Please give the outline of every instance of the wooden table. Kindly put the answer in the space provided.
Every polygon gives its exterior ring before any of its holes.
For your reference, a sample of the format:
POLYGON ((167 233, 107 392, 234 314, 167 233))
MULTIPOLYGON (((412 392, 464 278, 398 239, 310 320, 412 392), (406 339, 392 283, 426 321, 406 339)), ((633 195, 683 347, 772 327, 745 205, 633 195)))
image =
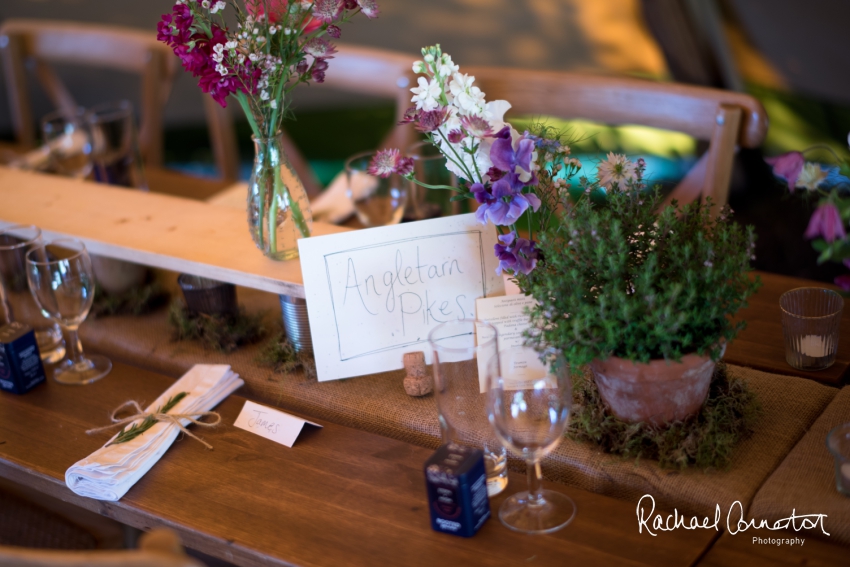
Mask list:
MULTIPOLYGON (((680 530, 655 537, 638 533, 634 504, 562 486, 554 487, 572 497, 579 508, 573 524, 552 535, 531 537, 510 531, 492 517, 474 538, 466 539, 431 531, 422 468, 430 450, 328 423, 323 429, 305 431, 291 450, 232 426, 245 400, 234 394, 219 407, 224 426, 199 433, 215 447, 212 452, 188 438, 177 441, 155 467, 116 504, 75 496, 63 483, 66 468, 102 445, 109 435, 87 436, 85 430, 108 422, 108 412, 129 398, 149 403, 172 382, 169 378, 116 363, 111 375, 86 387, 63 386, 51 381, 22 396, 0 393, 0 476, 143 530, 162 525, 177 531, 187 546, 241 565, 369 566, 385 564, 431 567, 437 565, 504 566, 509 564, 607 566, 692 566, 717 536, 717 532, 680 530)), ((525 478, 512 475, 507 493, 523 489, 525 478)), ((505 495, 492 500, 494 512, 505 495)))
POLYGON ((817 287, 838 289, 829 284, 773 274, 757 272, 764 286, 749 300, 749 307, 738 314, 737 318, 747 320, 747 327, 727 348, 724 360, 732 364, 747 366, 772 373, 799 376, 834 386, 839 386, 847 381, 850 368, 850 304, 845 307, 841 322, 839 343, 835 363, 830 368, 815 372, 807 372, 794 369, 786 362, 779 299, 784 292, 801 287, 817 287))

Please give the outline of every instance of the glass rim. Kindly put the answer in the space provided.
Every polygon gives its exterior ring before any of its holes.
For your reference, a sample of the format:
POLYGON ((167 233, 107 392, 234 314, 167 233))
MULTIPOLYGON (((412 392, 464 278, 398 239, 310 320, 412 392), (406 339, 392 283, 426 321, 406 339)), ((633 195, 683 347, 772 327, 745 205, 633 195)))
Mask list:
POLYGON ((423 140, 409 145, 404 149, 404 157, 410 157, 416 160, 426 161, 427 160, 445 159, 445 156, 428 140, 423 140), (414 153, 415 151, 432 146, 436 152, 434 155, 423 155, 414 153))
POLYGON ((19 243, 13 244, 0 244, 0 251, 10 251, 27 246, 39 240, 42 235, 41 229, 35 225, 16 224, 0 228, 0 236, 1 236, 10 231, 16 229, 34 229, 37 233, 35 237, 29 240, 25 240, 19 243))
POLYGON ((46 266, 63 262, 71 261, 80 257, 87 252, 87 248, 82 240, 71 238, 59 238, 43 243, 33 248, 26 253, 26 262, 38 266, 46 266), (75 253, 65 258, 55 260, 41 261, 35 260, 31 258, 31 254, 35 251, 41 248, 47 249, 47 246, 55 245, 61 242, 72 242, 77 244, 82 248, 75 253))
POLYGON ((826 437, 826 445, 831 454, 835 457, 841 458, 850 463, 850 455, 846 455, 836 452, 831 445, 830 441, 837 433, 841 428, 846 429, 848 434, 850 434, 850 422, 846 423, 840 424, 831 429, 828 433, 826 437))
MULTIPOLYGON (((472 350, 489 345, 493 342, 497 341, 498 337, 498 331, 493 325, 485 321, 474 319, 465 318, 451 321, 447 321, 440 324, 429 331, 428 336, 428 344, 436 351, 447 353, 463 353, 472 349, 468 348, 457 348, 447 347, 435 342, 433 335, 437 330, 442 328, 460 324, 471 324, 475 326, 481 325, 489 328, 493 330, 493 337, 483 343, 476 344, 472 350)), ((452 338, 459 335, 453 335, 445 338, 452 338)))
POLYGON ((88 112, 85 107, 79 106, 75 108, 73 115, 69 115, 64 109, 56 109, 46 114, 42 117, 40 122, 43 127, 49 122, 59 119, 67 121, 76 120, 83 120, 88 112))
POLYGON ((345 160, 344 166, 344 170, 348 173, 349 172, 360 171, 351 169, 351 164, 356 160, 376 155, 379 150, 368 150, 353 154, 345 160))
POLYGON ((124 99, 97 104, 89 108, 86 114, 86 121, 91 124, 99 124, 112 121, 117 119, 132 118, 134 109, 132 104, 129 100, 124 99))
POLYGON ((797 319, 808 320, 828 319, 834 317, 842 312, 844 305, 844 299, 840 294, 833 290, 826 288, 814 287, 808 286, 810 287, 801 287, 792 289, 787 291, 780 296, 779 306, 783 314, 786 314, 797 319), (840 302, 838 309, 831 313, 826 315, 812 316, 798 315, 787 310, 782 304, 782 299, 786 296, 793 293, 806 290, 811 290, 821 292, 825 292, 838 298, 840 302))

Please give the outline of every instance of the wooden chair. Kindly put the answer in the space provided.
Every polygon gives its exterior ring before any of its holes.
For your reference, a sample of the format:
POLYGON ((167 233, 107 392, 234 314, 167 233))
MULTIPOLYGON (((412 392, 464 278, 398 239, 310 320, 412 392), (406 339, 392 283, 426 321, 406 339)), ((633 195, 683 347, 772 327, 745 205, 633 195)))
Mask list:
POLYGON ((38 81, 57 109, 73 113, 77 106, 73 98, 52 68, 50 63, 66 63, 81 64, 141 75, 140 148, 147 164, 156 167, 162 166, 163 150, 163 108, 168 98, 179 62, 169 47, 157 41, 154 34, 136 30, 82 23, 18 19, 8 19, 0 27, 0 51, 3 59, 7 90, 12 111, 13 126, 18 142, 27 148, 35 147, 37 137, 27 81, 27 67, 32 69, 38 81))
POLYGON ((676 131, 710 142, 709 149, 668 198, 684 203, 710 196, 715 204, 724 205, 727 201, 734 157, 737 147, 756 148, 762 143, 768 128, 767 114, 760 102, 749 95, 715 89, 629 78, 618 78, 557 72, 481 67, 463 69, 467 73, 475 76, 477 85, 485 92, 488 100, 507 99, 512 105, 511 114, 556 116, 560 118, 585 119, 615 125, 635 124, 676 131))
POLYGON ((201 563, 185 555, 178 537, 171 531, 164 529, 158 529, 142 536, 138 550, 126 551, 84 551, 80 552, 52 550, 39 550, 15 547, 0 546, 0 564, 9 567, 204 567, 201 563))
MULTIPOLYGON (((396 121, 400 120, 410 104, 411 95, 410 89, 415 81, 411 68, 416 56, 390 51, 344 44, 339 44, 324 84, 314 85, 308 88, 332 89, 383 98, 396 101, 396 121)), ((227 109, 223 109, 207 95, 205 102, 214 153, 226 178, 235 178, 238 167, 238 156, 232 116, 227 109)), ((314 174, 298 149, 284 131, 284 146, 291 163, 304 184, 309 196, 313 197, 321 191, 314 174)), ((394 126, 379 147, 391 147, 406 148, 416 140, 416 134, 410 126, 394 126)))

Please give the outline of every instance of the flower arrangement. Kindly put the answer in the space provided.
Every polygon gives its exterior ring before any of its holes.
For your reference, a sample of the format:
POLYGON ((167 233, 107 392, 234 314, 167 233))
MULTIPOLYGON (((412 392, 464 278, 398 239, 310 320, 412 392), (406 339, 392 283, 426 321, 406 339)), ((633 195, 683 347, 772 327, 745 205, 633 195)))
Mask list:
POLYGON ((257 156, 249 191, 249 223, 255 243, 269 256, 276 259, 287 259, 297 256, 296 238, 309 236, 312 221, 304 188, 283 155, 279 138, 282 122, 289 112, 290 93, 299 84, 322 83, 336 50, 326 38, 340 38, 340 26, 360 12, 371 19, 378 16, 377 0, 247 0, 230 2, 236 13, 236 30, 228 29, 223 14, 228 4, 221 0, 178 0, 170 13, 163 15, 158 25, 158 39, 171 47, 185 69, 198 79, 200 88, 225 108, 228 96, 233 96, 241 106, 253 131, 257 156))
MULTIPOLYGON (((798 189, 804 190, 804 196, 817 198, 817 205, 811 217, 804 237, 813 240, 813 247, 820 253, 818 263, 830 261, 841 262, 850 269, 850 241, 846 229, 850 219, 850 162, 841 158, 830 147, 818 145, 802 151, 794 151, 772 158, 766 158, 766 162, 772 167, 773 174, 787 185, 789 192, 793 193, 798 189), (819 163, 806 161, 805 154, 817 150, 826 150, 837 162, 837 166, 825 166, 819 163)), ((838 276, 834 282, 845 291, 850 291, 850 274, 838 276)))
POLYGON ((656 358, 676 360, 691 352, 719 357, 724 342, 733 338, 743 325, 729 320, 760 284, 748 278, 754 246, 753 232, 732 224, 728 207, 713 216, 711 202, 669 207, 657 213, 662 200, 658 189, 647 189, 644 177, 646 162, 611 153, 597 165, 597 180, 577 179, 582 194, 574 203, 567 190, 582 164, 572 156, 564 135, 541 123, 520 134, 503 118, 510 105, 507 101, 487 101, 471 77, 460 72, 458 67, 439 45, 422 49, 423 59, 412 66, 421 75, 404 122, 413 124, 445 155, 447 168, 459 177, 459 187, 425 185, 413 177, 413 159, 401 156, 397 149, 381 150, 372 163, 371 172, 378 175, 400 174, 427 188, 456 191, 453 200, 475 199, 478 222, 495 224, 500 233, 494 252, 500 261, 498 270, 512 275, 521 290, 539 300, 532 312, 533 325, 539 332, 532 340, 540 347, 556 345, 573 365, 614 356, 641 362, 656 358), (605 205, 593 204, 590 193, 601 189, 606 194, 605 205))

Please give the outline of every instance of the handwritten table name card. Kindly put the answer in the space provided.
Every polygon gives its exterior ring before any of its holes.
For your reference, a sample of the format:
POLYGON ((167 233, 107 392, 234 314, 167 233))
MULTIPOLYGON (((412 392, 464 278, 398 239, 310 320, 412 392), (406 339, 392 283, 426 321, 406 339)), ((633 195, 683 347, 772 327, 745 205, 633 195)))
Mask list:
POLYGON ((471 214, 299 240, 302 270, 319 381, 325 381, 399 369, 403 368, 402 355, 406 352, 426 350, 426 362, 430 364, 430 351, 423 346, 431 329, 443 322, 475 317, 475 302, 478 298, 504 294, 504 282, 495 272, 497 261, 493 253, 496 236, 493 226, 481 226, 471 214))
POLYGON ((234 426, 291 448, 305 425, 309 425, 321 428, 320 424, 308 421, 277 410, 260 405, 250 401, 246 401, 241 412, 234 423, 234 426))

